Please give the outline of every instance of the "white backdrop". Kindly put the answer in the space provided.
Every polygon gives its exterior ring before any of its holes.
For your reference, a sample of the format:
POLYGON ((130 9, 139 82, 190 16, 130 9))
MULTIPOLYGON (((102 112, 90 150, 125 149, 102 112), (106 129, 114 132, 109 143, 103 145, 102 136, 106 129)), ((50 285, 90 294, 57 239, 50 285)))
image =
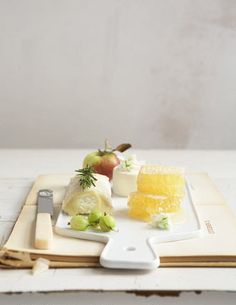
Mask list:
POLYGON ((60 147, 64 148, 97 147, 103 144, 104 137, 108 137, 114 145, 129 140, 137 148, 236 148, 236 137, 234 131, 236 127, 236 0, 98 0, 0 0, 0 147, 60 147))

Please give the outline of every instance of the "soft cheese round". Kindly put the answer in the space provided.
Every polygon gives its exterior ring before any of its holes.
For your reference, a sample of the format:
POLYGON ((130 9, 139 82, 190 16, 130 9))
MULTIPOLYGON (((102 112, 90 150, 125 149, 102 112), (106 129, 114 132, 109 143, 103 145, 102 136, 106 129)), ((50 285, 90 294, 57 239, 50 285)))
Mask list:
POLYGON ((126 159, 122 160, 121 161, 120 165, 119 165, 113 169, 113 193, 117 194, 117 195, 126 197, 127 196, 132 192, 136 191, 137 189, 137 178, 140 168, 145 162, 143 161, 137 161, 136 157, 137 156, 133 155, 126 159))
POLYGON ((121 171, 117 166, 113 171, 113 192, 118 195, 121 196, 127 196, 132 192, 133 192, 137 189, 136 185, 137 183, 137 179, 138 171, 133 171, 129 172, 121 171))

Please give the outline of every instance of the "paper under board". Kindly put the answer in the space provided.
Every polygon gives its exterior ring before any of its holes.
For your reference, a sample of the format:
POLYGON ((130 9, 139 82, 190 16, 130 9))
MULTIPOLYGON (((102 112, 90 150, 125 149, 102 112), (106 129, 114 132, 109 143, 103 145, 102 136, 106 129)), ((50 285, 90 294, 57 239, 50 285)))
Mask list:
MULTIPOLYGON (((196 207, 198 211, 203 230, 203 235, 199 238, 175 242, 165 243, 156 245, 156 249, 161 257, 161 266, 236 266, 236 219, 230 209, 225 202, 223 197, 207 174, 203 173, 196 173, 187 176, 192 189, 191 192, 196 207)), ((53 248, 49 250, 38 250, 33 248, 34 225, 36 206, 37 191, 42 188, 49 188, 54 191, 55 205, 55 210, 59 207, 72 174, 62 174, 60 175, 47 175, 38 177, 29 195, 12 232, 4 248, 8 253, 21 252, 29 252, 32 260, 38 257, 46 257, 53 262, 53 267, 63 267, 88 266, 90 263, 94 265, 98 264, 98 258, 104 246, 102 243, 63 237, 54 233, 54 239, 53 248)), ((4 264, 5 255, 0 258, 0 264, 4 264)), ((11 260, 11 253, 7 258, 9 264, 11 260)), ((23 263, 30 265, 30 262, 20 262, 23 263)), ((21 267, 18 261, 18 267, 21 267)))

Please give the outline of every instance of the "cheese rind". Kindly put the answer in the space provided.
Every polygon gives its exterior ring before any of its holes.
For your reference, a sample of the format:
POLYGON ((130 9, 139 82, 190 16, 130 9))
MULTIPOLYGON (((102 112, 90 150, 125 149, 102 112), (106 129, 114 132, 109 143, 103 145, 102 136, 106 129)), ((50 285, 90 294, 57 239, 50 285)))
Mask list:
POLYGON ((83 190, 80 185, 80 179, 78 175, 72 178, 68 186, 67 191, 65 197, 63 201, 62 208, 64 212, 71 216, 74 216, 78 214, 86 214, 90 213, 94 209, 98 209, 103 212, 109 212, 112 210, 111 191, 111 186, 107 177, 103 175, 98 174, 94 174, 94 176, 97 180, 95 182, 95 186, 92 186, 88 189, 83 190))

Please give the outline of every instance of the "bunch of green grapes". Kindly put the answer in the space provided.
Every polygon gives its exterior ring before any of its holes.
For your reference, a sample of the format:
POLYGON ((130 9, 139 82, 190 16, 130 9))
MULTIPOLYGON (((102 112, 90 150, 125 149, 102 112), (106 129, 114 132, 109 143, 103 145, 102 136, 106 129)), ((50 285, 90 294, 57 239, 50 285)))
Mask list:
POLYGON ((96 229, 98 231, 104 232, 108 232, 114 230, 116 226, 116 222, 114 218, 110 215, 106 213, 102 213, 102 212, 96 209, 92 211, 91 212, 88 216, 80 215, 73 216, 70 221, 70 225, 72 229, 80 231, 84 231, 90 228, 96 229))

